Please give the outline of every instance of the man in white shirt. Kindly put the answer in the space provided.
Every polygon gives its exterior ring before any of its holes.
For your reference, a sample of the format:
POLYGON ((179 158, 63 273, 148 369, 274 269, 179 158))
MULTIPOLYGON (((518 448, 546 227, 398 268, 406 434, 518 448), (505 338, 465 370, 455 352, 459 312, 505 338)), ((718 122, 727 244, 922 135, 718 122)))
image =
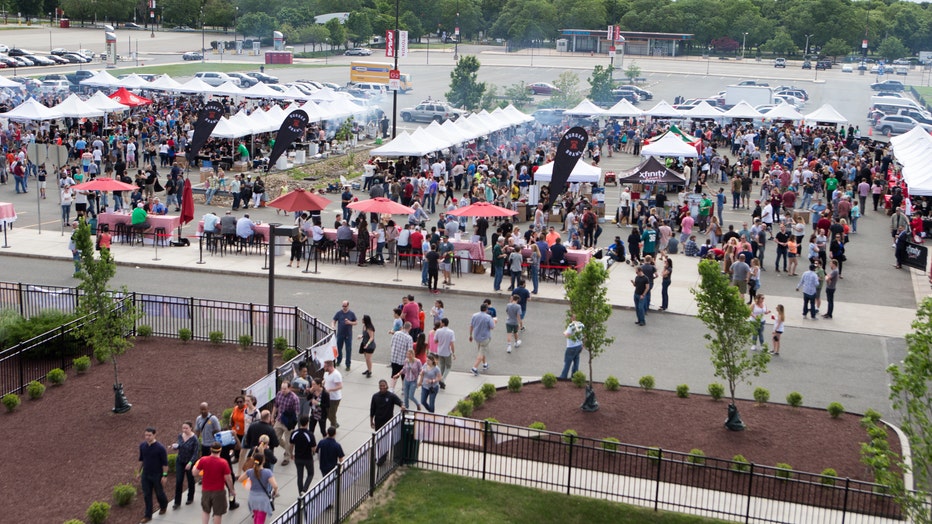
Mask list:
POLYGON ((341 373, 335 367, 333 361, 326 361, 324 365, 324 372, 323 383, 324 389, 330 394, 330 406, 327 419, 332 427, 339 428, 340 426, 337 422, 337 413, 342 397, 343 382, 341 373))
POLYGON ((203 225, 203 232, 212 234, 219 233, 217 227, 220 221, 220 218, 212 212, 209 212, 202 217, 203 225))

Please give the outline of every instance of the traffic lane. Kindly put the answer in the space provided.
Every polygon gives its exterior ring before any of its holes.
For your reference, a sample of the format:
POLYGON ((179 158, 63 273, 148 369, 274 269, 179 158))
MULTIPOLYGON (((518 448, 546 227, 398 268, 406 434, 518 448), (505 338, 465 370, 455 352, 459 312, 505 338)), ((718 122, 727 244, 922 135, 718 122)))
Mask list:
MULTIPOLYGON (((830 332, 808 329, 788 329, 783 336, 782 356, 773 360, 768 373, 753 380, 754 385, 769 388, 774 399, 782 399, 789 391, 800 391, 807 406, 824 407, 830 401, 841 401, 848 410, 859 411, 874 408, 890 414, 885 368, 891 361, 885 348, 898 344, 895 339, 830 332)), ((695 393, 703 393, 709 383, 722 381, 714 377, 701 322, 694 317, 650 312, 644 328, 634 326, 634 313, 628 309, 616 309, 608 323, 608 334, 615 337, 615 343, 593 362, 597 381, 613 374, 625 384, 634 385, 642 375, 654 375, 660 388, 671 389, 685 382, 695 393)), ((348 300, 357 316, 371 314, 376 328, 378 349, 374 356, 378 371, 389 362, 389 335, 393 308, 400 305, 402 295, 411 293, 429 310, 437 296, 427 294, 423 288, 392 288, 350 283, 311 283, 299 279, 277 278, 276 303, 298 306, 328 323, 342 300, 348 300)), ((529 303, 522 347, 506 355, 503 322, 506 295, 489 293, 500 317, 491 345, 490 374, 536 376, 561 370, 565 345, 561 332, 566 306, 559 303, 529 303)), ((113 284, 141 292, 180 296, 188 296, 262 304, 266 302, 268 281, 265 277, 237 276, 119 266, 113 284)), ((6 279, 46 285, 75 286, 70 262, 11 257, 4 258, 6 279)), ((481 302, 481 296, 445 293, 440 296, 457 337, 458 358, 454 369, 467 371, 476 355, 474 345, 468 342, 468 321, 481 302)), ((754 387, 741 385, 739 396, 749 398, 754 387)), ((581 367, 588 375, 587 354, 583 354, 581 367)), ((354 352, 355 369, 362 361, 354 352)))

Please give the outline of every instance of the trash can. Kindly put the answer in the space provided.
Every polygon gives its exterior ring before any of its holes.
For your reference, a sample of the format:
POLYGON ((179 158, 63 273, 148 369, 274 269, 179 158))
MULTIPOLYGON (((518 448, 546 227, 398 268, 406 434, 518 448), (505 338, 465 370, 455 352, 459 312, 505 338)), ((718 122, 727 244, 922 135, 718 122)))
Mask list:
POLYGON ((419 447, 419 442, 415 437, 415 421, 413 417, 410 418, 406 417, 403 422, 401 443, 402 447, 402 459, 404 465, 412 465, 417 463, 419 447))
POLYGON ((70 28, 70 19, 65 18, 61 18, 63 19, 60 19, 60 28, 70 28))

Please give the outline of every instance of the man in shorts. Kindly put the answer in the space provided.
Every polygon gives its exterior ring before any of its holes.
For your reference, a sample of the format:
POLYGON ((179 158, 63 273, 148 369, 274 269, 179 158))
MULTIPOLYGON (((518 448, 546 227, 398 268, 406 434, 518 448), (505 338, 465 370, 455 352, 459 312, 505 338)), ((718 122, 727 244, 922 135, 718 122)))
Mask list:
POLYGON ((440 256, 440 268, 443 274, 443 285, 453 285, 451 274, 455 255, 454 251, 455 249, 453 245, 449 240, 448 234, 441 237, 441 241, 438 247, 438 251, 440 256))
MULTIPOLYGON (((199 459, 193 470, 195 478, 203 473, 202 480, 202 522, 206 524, 213 513, 213 524, 221 524, 223 515, 228 511, 227 500, 227 489, 233 498, 235 493, 231 470, 228 462, 220 457, 222 446, 220 442, 214 442, 210 449, 210 455, 199 459)), ((234 500, 230 505, 230 509, 236 509, 237 505, 234 500)))
POLYGON ((506 333, 507 353, 512 353, 512 341, 514 341, 514 348, 520 347, 521 343, 519 336, 519 330, 522 312, 520 302, 520 297, 517 295, 512 295, 509 303, 506 307, 506 333))
POLYGON ((479 372, 478 368, 481 362, 483 371, 488 370, 488 364, 486 355, 491 338, 491 333, 495 326, 495 322, 488 312, 488 305, 484 303, 480 307, 480 311, 473 315, 470 322, 469 338, 469 342, 476 341, 478 349, 478 354, 471 371, 473 375, 478 376, 479 372))
POLYGON ((748 286, 750 277, 750 268, 745 261, 745 256, 743 253, 738 255, 738 260, 730 266, 732 280, 732 284, 737 287, 741 296, 744 301, 744 297, 748 290, 748 286))

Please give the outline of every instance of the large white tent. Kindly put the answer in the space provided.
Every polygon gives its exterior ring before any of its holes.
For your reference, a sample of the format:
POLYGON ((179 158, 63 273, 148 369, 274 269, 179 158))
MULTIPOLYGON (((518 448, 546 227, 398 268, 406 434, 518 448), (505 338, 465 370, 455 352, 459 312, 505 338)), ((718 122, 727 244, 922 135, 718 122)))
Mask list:
POLYGON ((168 75, 164 74, 149 83, 147 89, 152 90, 167 91, 176 92, 182 84, 168 75))
POLYGON ((94 107, 81 99, 79 96, 73 93, 64 100, 52 108, 56 111, 63 117, 79 118, 88 117, 97 117, 104 116, 105 111, 94 107))
POLYGON ((794 107, 790 104, 786 103, 781 103, 764 115, 765 118, 774 121, 791 121, 796 122, 804 119, 804 116, 794 107))
POLYGON ((571 109, 564 111, 564 115, 577 116, 599 116, 604 114, 605 110, 595 104, 588 99, 585 99, 571 109))
POLYGON ((675 108, 663 99, 653 107, 645 112, 646 116, 662 118, 675 118, 683 116, 683 112, 675 108))
POLYGON ((401 131, 394 139, 380 147, 370 150, 370 156, 392 157, 413 156, 423 156, 436 150, 430 146, 414 139, 405 131, 401 131))
MULTIPOLYGON (((599 183, 601 178, 602 170, 598 167, 584 162, 580 160, 575 165, 567 181, 572 183, 577 182, 582 182, 599 183)), ((534 174, 534 178, 535 182, 551 182, 553 173, 554 161, 540 166, 534 174)))
POLYGON ((227 81, 213 89, 212 94, 220 95, 233 96, 243 96, 243 90, 232 82, 231 81, 227 81))
POLYGON ((23 88, 23 84, 10 80, 6 77, 0 76, 0 88, 23 88))
POLYGON ((629 117, 640 117, 644 115, 644 111, 635 107, 628 99, 622 97, 622 99, 604 112, 605 116, 631 118, 629 117))
POLYGON ((512 116, 515 123, 526 123, 533 122, 534 118, 531 116, 521 112, 513 104, 509 104, 503 111, 508 114, 512 116))
POLYGON ((273 89, 264 83, 260 82, 249 87, 243 90, 243 96, 247 98, 275 98, 280 97, 281 93, 273 89))
POLYGON ((225 117, 222 117, 218 122, 211 135, 212 137, 230 139, 238 138, 252 134, 252 130, 244 128, 231 121, 225 117))
POLYGON ((928 167, 932 162, 932 137, 926 129, 921 126, 917 126, 905 134, 891 138, 890 142, 893 147, 893 152, 897 162, 903 165, 902 172, 911 195, 927 196, 932 195, 932 171, 928 167))
POLYGON ((693 108, 683 111, 683 116, 696 119, 717 119, 728 115, 723 115, 723 111, 713 106, 703 99, 702 101, 693 108))
POLYGON ((449 140, 445 140, 436 135, 433 135, 424 128, 418 128, 410 134, 413 140, 431 148, 431 151, 437 151, 448 148, 455 144, 449 140))
POLYGON ((658 140, 652 142, 641 149, 641 156, 648 156, 677 157, 694 158, 699 156, 696 148, 684 142, 682 138, 675 133, 666 133, 663 137, 658 140))
POLYGON ((825 104, 813 112, 805 115, 805 120, 812 123, 814 125, 818 123, 846 124, 849 120, 839 113, 834 107, 829 104, 825 104))
POLYGON ((84 86, 110 88, 119 87, 123 84, 115 77, 106 70, 101 70, 91 77, 80 81, 80 84, 84 86))
POLYGON ((214 92, 214 87, 206 83, 199 78, 195 77, 175 88, 178 92, 200 94, 210 94, 214 92))
POLYGON ((151 83, 135 73, 133 73, 121 78, 119 78, 118 81, 122 87, 129 89, 151 89, 151 83))
POLYGON ((60 113, 54 109, 45 106, 30 97, 15 108, 8 112, 0 114, 0 116, 7 118, 14 121, 42 121, 53 120, 63 117, 60 113))
POLYGON ((747 102, 743 100, 731 108, 724 112, 722 116, 737 119, 742 119, 746 120, 751 119, 760 119, 763 115, 747 102))
POLYGON ((94 108, 102 110, 106 112, 121 112, 130 109, 129 107, 118 102, 110 98, 104 93, 101 91, 96 91, 93 96, 92 96, 85 101, 94 108))

